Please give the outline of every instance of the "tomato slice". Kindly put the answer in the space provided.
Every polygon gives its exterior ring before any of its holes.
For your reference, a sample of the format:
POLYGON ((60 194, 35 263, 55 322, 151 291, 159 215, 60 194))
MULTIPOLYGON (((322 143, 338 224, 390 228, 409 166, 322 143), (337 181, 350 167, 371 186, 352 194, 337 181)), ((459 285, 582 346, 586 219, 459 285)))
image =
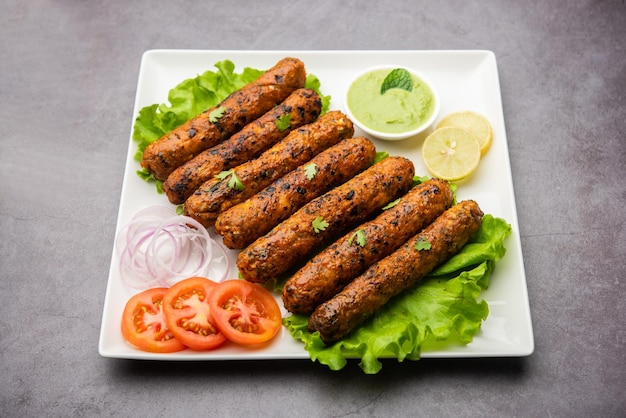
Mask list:
POLYGON ((184 344, 194 350, 210 350, 220 346, 226 341, 225 335, 216 327, 208 301, 208 297, 218 284, 204 277, 191 277, 174 284, 166 293, 163 300, 165 318, 168 326, 174 336, 184 344))
POLYGON ((242 280, 233 279, 222 282, 217 285, 209 297, 209 304, 217 325, 230 341, 241 344, 256 344, 268 341, 275 336, 281 326, 282 320, 280 308, 272 294, 260 285, 242 280))
POLYGON ((167 325, 163 311, 163 299, 168 289, 166 288, 153 288, 144 291, 133 296, 127 303, 123 312, 121 326, 121 331, 124 338, 133 345, 142 350, 151 352, 162 353, 176 352, 185 349, 185 345, 175 338, 169 329, 167 325))

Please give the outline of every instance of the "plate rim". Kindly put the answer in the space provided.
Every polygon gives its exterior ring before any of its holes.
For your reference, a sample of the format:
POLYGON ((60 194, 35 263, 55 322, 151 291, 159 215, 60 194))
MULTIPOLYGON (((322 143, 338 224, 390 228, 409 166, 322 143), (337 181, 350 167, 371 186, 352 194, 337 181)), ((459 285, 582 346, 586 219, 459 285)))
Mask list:
MULTIPOLYGON (((383 54, 403 57, 419 55, 460 56, 477 56, 487 61, 495 77, 492 81, 496 89, 494 96, 499 112, 498 122, 504 130, 503 140, 506 150, 505 156, 506 160, 507 177, 511 186, 507 189, 508 199, 514 214, 513 219, 505 219, 513 227, 513 233, 506 239, 514 240, 516 255, 519 259, 522 279, 521 295, 528 332, 525 344, 518 346, 518 350, 498 353, 483 353, 467 352, 467 345, 459 346, 458 351, 423 351, 420 358, 458 358, 503 357, 525 357, 531 355, 535 348, 533 328, 527 281, 519 231, 519 226, 508 144, 505 128, 500 81, 495 52, 485 49, 381 50, 294 50, 290 49, 280 50, 251 50, 181 49, 147 49, 142 53, 134 102, 125 167, 116 222, 115 235, 107 281, 98 348, 100 356, 110 358, 183 361, 234 360, 310 359, 309 353, 302 347, 301 352, 277 353, 250 352, 220 353, 216 351, 186 355, 147 353, 129 347, 130 351, 124 352, 117 352, 108 348, 106 331, 107 315, 111 300, 111 281, 115 267, 115 239, 120 228, 124 201, 129 185, 126 178, 135 171, 128 172, 129 163, 134 160, 135 142, 132 138, 132 129, 137 113, 145 104, 139 103, 142 90, 142 77, 145 77, 150 65, 149 60, 159 56, 172 55, 212 55, 223 56, 219 60, 230 59, 225 56, 241 56, 292 55, 304 58, 323 55, 330 57, 336 55, 360 55, 372 57, 383 54)), ((325 81, 320 78, 323 91, 325 81)), ((287 332, 283 326, 282 333, 287 332)), ((168 89, 175 87, 171 84, 168 89)))

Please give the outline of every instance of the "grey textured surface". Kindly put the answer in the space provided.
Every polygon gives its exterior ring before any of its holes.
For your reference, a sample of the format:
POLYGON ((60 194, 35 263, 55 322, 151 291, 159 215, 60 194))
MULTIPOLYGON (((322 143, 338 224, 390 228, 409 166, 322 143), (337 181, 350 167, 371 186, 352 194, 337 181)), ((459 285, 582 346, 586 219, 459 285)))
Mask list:
POLYGON ((626 5, 623 0, 573 1, 355 1, 138 1, 4 0, 0 17, 0 284, 0 416, 181 416, 303 416, 624 416, 626 408, 625 307, 626 233, 624 220, 626 164, 626 5), (424 360, 399 364, 387 360, 378 376, 364 376, 354 362, 339 373, 308 361, 284 361, 164 364, 99 358, 97 345, 140 58, 144 50, 157 48, 274 50, 329 49, 488 49, 495 52, 498 63, 536 345, 533 356, 519 359, 424 360))

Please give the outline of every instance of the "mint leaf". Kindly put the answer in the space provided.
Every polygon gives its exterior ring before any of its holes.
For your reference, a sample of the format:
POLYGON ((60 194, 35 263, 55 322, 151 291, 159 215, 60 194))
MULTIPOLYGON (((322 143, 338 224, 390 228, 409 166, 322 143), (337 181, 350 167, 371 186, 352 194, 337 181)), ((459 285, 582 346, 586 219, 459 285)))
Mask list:
POLYGON ((303 167, 305 175, 308 180, 312 180, 315 177, 319 170, 317 165, 314 163, 310 163, 303 167))
POLYGON ((394 88, 398 88, 403 89, 407 91, 412 91, 413 85, 413 81, 410 73, 406 69, 400 68, 396 68, 389 73, 385 78, 381 86, 381 95, 387 91, 394 88))

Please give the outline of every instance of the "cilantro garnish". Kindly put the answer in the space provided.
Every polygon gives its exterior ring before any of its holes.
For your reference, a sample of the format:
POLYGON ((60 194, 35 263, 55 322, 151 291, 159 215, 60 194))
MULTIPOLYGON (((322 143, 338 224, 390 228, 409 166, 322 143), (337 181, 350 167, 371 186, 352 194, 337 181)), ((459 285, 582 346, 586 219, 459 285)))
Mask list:
POLYGON ((362 247, 364 247, 367 241, 367 239, 365 233, 362 229, 357 229, 359 230, 355 231, 349 239, 348 244, 352 245, 353 240, 356 239, 357 244, 362 247))
POLYGON ((425 250, 429 250, 431 249, 431 245, 428 241, 428 240, 422 237, 419 237, 413 247, 416 250, 420 251, 425 250))
POLYGON ((413 81, 410 73, 406 69, 400 68, 396 68, 389 73, 385 78, 381 86, 381 90, 380 91, 381 95, 387 91, 394 88, 398 88, 403 89, 410 92, 413 86, 413 81))
POLYGON ((315 233, 318 233, 325 230, 329 226, 328 222, 324 220, 321 216, 317 216, 312 222, 312 224, 315 233))
POLYGON ((217 122, 217 120, 221 118, 224 114, 227 109, 223 106, 221 106, 211 111, 209 115, 209 121, 213 123, 217 122))
POLYGON ((314 163, 310 163, 303 167, 305 175, 308 180, 312 180, 315 177, 319 170, 318 166, 314 163))
POLYGON ((400 199, 400 198, 397 199, 389 203, 383 207, 382 206, 382 210, 386 210, 391 208, 395 206, 399 203, 400 199))
POLYGON ((230 176, 228 183, 228 187, 235 190, 239 191, 243 191, 245 186, 241 181, 236 175, 233 168, 232 170, 223 171, 216 175, 215 177, 221 180, 225 179, 225 178, 230 176))
POLYGON ((290 126, 291 114, 283 114, 276 120, 276 124, 277 128, 281 131, 283 131, 289 128, 290 126))

